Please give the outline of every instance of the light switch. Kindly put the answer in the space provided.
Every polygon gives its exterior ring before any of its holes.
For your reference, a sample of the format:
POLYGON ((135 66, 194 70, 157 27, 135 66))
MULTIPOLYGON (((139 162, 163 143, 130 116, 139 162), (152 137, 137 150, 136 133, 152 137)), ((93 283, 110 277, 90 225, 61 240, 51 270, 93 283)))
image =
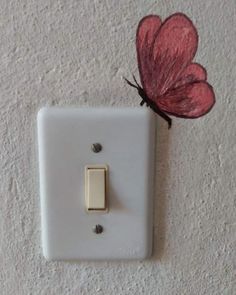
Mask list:
POLYGON ((152 212, 153 208, 152 201, 155 155, 155 114, 147 108, 136 107, 122 108, 68 108, 48 107, 40 110, 38 116, 38 128, 40 183, 41 217, 42 231, 42 247, 44 256, 49 260, 82 260, 144 259, 150 256, 152 247, 152 212), (99 143, 102 148, 94 149, 95 143, 99 143))
POLYGON ((106 201, 106 182, 107 166, 86 166, 85 171, 85 198, 87 211, 105 211, 107 210, 106 201))

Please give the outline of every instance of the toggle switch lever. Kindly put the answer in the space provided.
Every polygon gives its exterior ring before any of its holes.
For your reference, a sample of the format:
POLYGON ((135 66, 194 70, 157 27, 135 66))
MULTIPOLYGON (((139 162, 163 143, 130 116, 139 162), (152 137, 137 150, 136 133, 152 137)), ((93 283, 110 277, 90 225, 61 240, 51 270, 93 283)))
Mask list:
POLYGON ((105 165, 97 166, 91 165, 93 166, 86 166, 85 169, 85 198, 86 208, 88 212, 95 211, 101 211, 105 212, 108 210, 107 201, 107 179, 108 167, 105 165))

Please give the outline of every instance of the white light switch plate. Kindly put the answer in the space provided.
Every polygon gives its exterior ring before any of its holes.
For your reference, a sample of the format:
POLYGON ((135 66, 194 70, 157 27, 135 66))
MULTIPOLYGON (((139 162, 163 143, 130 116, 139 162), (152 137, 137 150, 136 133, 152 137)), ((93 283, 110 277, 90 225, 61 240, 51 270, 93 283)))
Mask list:
POLYGON ((152 206, 155 130, 155 119, 153 113, 146 108, 52 108, 42 108, 38 114, 38 132, 39 154, 41 209, 43 253, 47 259, 60 260, 139 259, 147 258, 151 254, 152 242, 152 206), (109 169, 108 174, 108 197, 109 209, 107 213, 93 212, 87 212, 85 206, 85 165, 107 165, 109 169), (102 151, 98 153, 94 153, 91 148, 92 143, 101 143, 102 151), (104 231, 100 234, 94 233, 93 229, 96 224, 102 225, 104 231))

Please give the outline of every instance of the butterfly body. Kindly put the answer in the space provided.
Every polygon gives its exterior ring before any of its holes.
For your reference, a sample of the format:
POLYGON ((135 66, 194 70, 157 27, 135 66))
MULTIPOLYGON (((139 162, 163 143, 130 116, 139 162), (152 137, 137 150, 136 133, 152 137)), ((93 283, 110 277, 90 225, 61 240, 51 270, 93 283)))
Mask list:
POLYGON ((207 75, 206 71, 200 64, 192 62, 197 50, 198 38, 197 31, 190 19, 182 13, 176 13, 167 18, 163 23, 157 15, 150 15, 143 18, 139 23, 136 36, 136 44, 139 74, 140 72, 141 87, 134 77, 135 85, 126 79, 126 82, 131 86, 136 88, 142 99, 141 105, 145 104, 150 107, 158 114, 168 122, 169 128, 171 125, 171 119, 168 115, 184 118, 197 118, 208 113, 215 103, 215 98, 213 88, 207 82, 207 75))
POLYGON ((130 81, 125 78, 126 82, 132 87, 136 88, 138 91, 139 96, 143 99, 142 100, 140 103, 140 106, 144 106, 142 105, 146 104, 146 106, 151 108, 151 109, 165 120, 166 120, 168 124, 168 128, 170 129, 172 124, 172 120, 168 115, 161 111, 157 105, 151 100, 149 98, 142 87, 138 84, 135 78, 136 77, 133 77, 136 84, 136 85, 130 82, 130 81))

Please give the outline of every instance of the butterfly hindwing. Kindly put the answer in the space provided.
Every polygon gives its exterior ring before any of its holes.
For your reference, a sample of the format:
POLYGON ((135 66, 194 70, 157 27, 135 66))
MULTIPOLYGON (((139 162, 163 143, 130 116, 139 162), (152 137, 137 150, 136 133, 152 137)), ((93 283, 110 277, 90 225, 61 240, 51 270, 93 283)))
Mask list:
POLYGON ((164 112, 177 117, 188 118, 197 118, 204 115, 210 111, 213 106, 215 102, 215 97, 214 92, 211 86, 207 82, 203 81, 198 81, 200 82, 195 82, 186 84, 170 90, 162 96, 157 100, 157 104, 158 108, 164 112))
POLYGON ((194 63, 190 63, 184 70, 181 74, 178 80, 176 81, 172 87, 173 88, 174 88, 190 83, 198 81, 206 81, 207 79, 207 73, 205 69, 200 64, 194 63))

